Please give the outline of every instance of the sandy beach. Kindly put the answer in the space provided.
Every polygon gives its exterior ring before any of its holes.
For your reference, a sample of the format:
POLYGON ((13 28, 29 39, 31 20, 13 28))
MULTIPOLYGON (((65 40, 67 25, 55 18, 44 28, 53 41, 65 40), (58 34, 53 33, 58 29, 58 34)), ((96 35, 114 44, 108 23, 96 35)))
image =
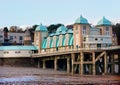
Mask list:
POLYGON ((67 72, 61 71, 55 71, 52 69, 48 69, 44 70, 39 68, 27 67, 13 67, 3 66, 5 67, 0 67, 0 85, 84 85, 82 84, 89 85, 120 85, 120 76, 116 75, 115 76, 111 75, 103 75, 105 76, 101 75, 93 76, 88 75, 84 76, 81 76, 78 74, 73 75, 69 74, 65 73, 67 72))

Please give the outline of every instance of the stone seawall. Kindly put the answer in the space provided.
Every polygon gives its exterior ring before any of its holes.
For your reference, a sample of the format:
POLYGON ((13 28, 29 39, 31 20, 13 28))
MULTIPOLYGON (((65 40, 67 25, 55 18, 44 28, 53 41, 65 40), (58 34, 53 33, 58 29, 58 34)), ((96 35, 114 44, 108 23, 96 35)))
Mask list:
POLYGON ((27 58, 0 58, 0 66, 16 66, 29 67, 36 67, 37 65, 37 59, 27 58))

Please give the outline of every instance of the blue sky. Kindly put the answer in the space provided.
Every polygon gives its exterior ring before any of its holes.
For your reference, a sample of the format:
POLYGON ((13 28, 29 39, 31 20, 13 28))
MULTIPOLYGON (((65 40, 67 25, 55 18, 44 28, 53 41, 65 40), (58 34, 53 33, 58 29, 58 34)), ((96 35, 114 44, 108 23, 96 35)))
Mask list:
POLYGON ((25 25, 31 25, 38 24, 43 23, 41 24, 47 25, 61 23, 66 24, 70 24, 74 23, 75 19, 79 17, 81 15, 89 20, 87 21, 90 22, 92 24, 94 24, 104 16, 108 19, 112 21, 116 21, 120 19, 120 8, 119 3, 120 5, 120 0, 0 0, 0 27, 16 25, 18 26, 25 25))

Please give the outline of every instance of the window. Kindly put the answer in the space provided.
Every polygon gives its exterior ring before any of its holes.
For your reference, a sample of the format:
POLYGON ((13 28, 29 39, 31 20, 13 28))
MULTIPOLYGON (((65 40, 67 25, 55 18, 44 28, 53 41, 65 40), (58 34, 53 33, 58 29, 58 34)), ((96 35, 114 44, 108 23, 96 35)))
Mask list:
POLYGON ((2 34, 1 36, 0 34, 0 38, 3 38, 2 34))
POLYGON ((4 54, 8 54, 9 52, 8 51, 4 51, 4 54))
POLYGON ((84 37, 83 41, 86 41, 86 37, 84 37))
POLYGON ((82 33, 85 34, 86 34, 86 26, 83 26, 82 33))
POLYGON ((100 33, 102 36, 102 29, 100 29, 100 33))
POLYGON ((13 40, 13 36, 10 36, 10 40, 13 40))
POLYGON ((21 36, 20 35, 19 40, 23 40, 23 37, 21 36))
POLYGON ((96 41, 99 39, 95 38, 95 42, 96 41))
POLYGON ((15 51, 15 53, 20 53, 20 51, 15 51))
POLYGON ((109 31, 109 27, 106 27, 106 31, 109 31))
POLYGON ((106 35, 109 35, 110 34, 109 27, 106 27, 106 35))

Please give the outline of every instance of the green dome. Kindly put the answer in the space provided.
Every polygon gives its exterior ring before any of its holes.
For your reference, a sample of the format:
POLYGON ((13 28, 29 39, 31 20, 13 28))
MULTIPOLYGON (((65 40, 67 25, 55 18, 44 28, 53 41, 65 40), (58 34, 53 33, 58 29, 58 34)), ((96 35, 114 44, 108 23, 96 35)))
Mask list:
POLYGON ((40 25, 36 27, 35 31, 46 31, 44 32, 48 31, 46 27, 41 24, 40 25))
POLYGON ((65 31, 69 30, 64 26, 63 25, 59 27, 58 28, 56 32, 57 33, 67 32, 65 31))
POLYGON ((78 24, 89 24, 86 18, 85 18, 81 16, 75 20, 75 23, 78 24))
POLYGON ((74 30, 70 29, 66 32, 69 33, 73 33, 73 31, 74 30))
POLYGON ((104 17, 97 23, 98 26, 102 25, 111 26, 112 25, 110 21, 104 17))

